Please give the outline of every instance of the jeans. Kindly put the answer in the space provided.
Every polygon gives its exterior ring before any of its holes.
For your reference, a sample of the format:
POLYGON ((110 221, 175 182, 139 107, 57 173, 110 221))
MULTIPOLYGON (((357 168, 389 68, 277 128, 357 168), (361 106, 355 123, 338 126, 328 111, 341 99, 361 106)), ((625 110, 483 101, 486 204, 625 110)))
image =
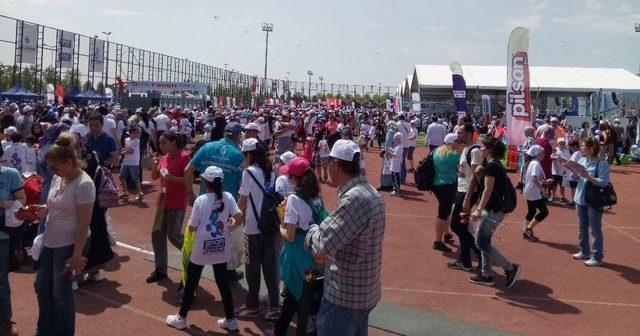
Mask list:
POLYGON ((604 255, 603 254, 602 211, 587 205, 576 205, 576 209, 579 225, 579 243, 581 252, 585 255, 590 255, 594 260, 602 261, 604 255), (593 243, 590 247, 590 240, 589 231, 591 231, 591 236, 593 236, 593 243))
MULTIPOLYGON (((226 263, 212 265, 215 281, 221 295, 226 319, 231 319, 235 318, 233 300, 231 288, 228 280, 227 279, 227 268, 226 263)), ((195 290, 198 288, 199 281, 204 267, 203 265, 199 265, 189 262, 187 269, 187 280, 184 290, 183 299, 181 304, 179 313, 181 317, 186 317, 190 309, 193 302, 195 290)))
POLYGON ((482 258, 482 275, 486 277, 491 276, 492 272, 492 261, 496 263, 506 271, 510 271, 514 268, 507 258, 502 255, 498 249, 491 245, 491 238, 499 224, 501 223, 505 215, 503 212, 494 212, 486 210, 483 210, 479 220, 478 229, 477 229, 475 238, 476 246, 480 249, 482 258))
POLYGON ((452 210, 450 228, 459 238, 460 244, 458 261, 459 261, 466 265, 471 265, 471 251, 472 248, 479 260, 481 258, 481 253, 474 243, 474 238, 469 229, 469 224, 461 222, 460 214, 462 210, 464 199, 467 193, 461 192, 457 192, 454 199, 453 212, 452 210))
POLYGON ((39 307, 39 314, 35 336, 53 335, 59 336, 73 335, 75 328, 75 310, 74 295, 72 287, 72 281, 68 275, 64 270, 67 260, 72 256, 74 248, 74 244, 57 248, 50 248, 43 246, 38 262, 38 267, 34 285, 39 307))
POLYGON ((399 194, 400 192, 401 178, 400 173, 396 172, 392 172, 393 186, 393 191, 399 194))
POLYGON ((185 209, 180 209, 178 210, 164 210, 163 219, 159 230, 152 230, 152 242, 155 258, 155 267, 157 271, 167 274, 168 253, 167 248, 167 237, 173 246, 180 250, 182 247, 183 241, 182 226, 185 214, 185 209))
POLYGON ((268 291, 269 303, 269 308, 275 308, 279 306, 279 277, 276 260, 275 241, 275 236, 270 237, 259 234, 253 235, 245 235, 245 245, 246 257, 245 272, 248 289, 245 305, 251 308, 259 308, 259 297, 261 274, 261 268, 265 279, 265 283, 268 291))
POLYGON ((352 309, 334 304, 323 297, 317 317, 317 324, 318 336, 333 336, 337 335, 344 336, 366 336, 368 333, 368 322, 370 310, 366 310, 352 309))
POLYGON ((4 232, 0 230, 0 323, 3 322, 11 321, 12 317, 11 298, 10 286, 8 277, 9 265, 8 265, 10 249, 9 236, 4 232))

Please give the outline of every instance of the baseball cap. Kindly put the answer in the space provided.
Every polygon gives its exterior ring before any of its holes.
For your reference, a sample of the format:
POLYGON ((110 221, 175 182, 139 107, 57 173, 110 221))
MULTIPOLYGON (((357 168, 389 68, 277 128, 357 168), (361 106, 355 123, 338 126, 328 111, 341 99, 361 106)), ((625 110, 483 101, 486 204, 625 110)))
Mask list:
POLYGON ((295 157, 281 170, 284 174, 288 174, 294 176, 302 176, 306 171, 310 169, 310 165, 309 161, 301 157, 295 157))
POLYGON ((280 160, 286 165, 290 163, 296 156, 293 152, 289 151, 288 151, 280 155, 280 160))
POLYGON ((339 159, 345 161, 352 161, 355 153, 360 153, 360 149, 356 143, 350 140, 341 139, 336 141, 331 150, 330 155, 331 157, 339 159))
POLYGON ((242 152, 246 152, 255 150, 257 148, 258 140, 254 138, 250 138, 245 140, 244 140, 242 144, 242 149, 241 147, 242 152))
POLYGON ((81 124, 75 124, 77 125, 73 125, 70 130, 71 132, 79 134, 81 137, 85 137, 89 132, 89 130, 85 125, 81 124))
POLYGON ((4 129, 4 133, 9 136, 18 132, 17 128, 13 126, 11 126, 4 129))
POLYGON ((557 122, 560 120, 556 117, 553 117, 549 120, 552 122, 557 122))
POLYGON ((33 110, 34 109, 30 106, 28 105, 23 108, 23 112, 28 112, 33 110))
POLYGON ((557 139, 557 141, 558 143, 563 142, 565 142, 566 144, 566 142, 565 138, 561 137, 557 139))
POLYGON ((243 130, 243 128, 239 123, 235 122, 229 122, 225 127, 225 134, 230 135, 235 135, 233 136, 240 134, 243 130))
POLYGON ((224 174, 222 169, 216 166, 210 166, 206 168, 204 172, 200 174, 200 177, 210 182, 213 182, 215 178, 218 178, 223 179, 224 174))
MULTIPOLYGON (((615 120, 614 118, 614 123, 619 124, 620 122, 620 121, 617 117, 615 120)), ((26 108, 25 109, 26 111, 26 108)))
POLYGON ((248 130, 259 131, 259 127, 257 123, 251 122, 252 123, 248 123, 245 127, 245 130, 248 130))
POLYGON ((533 157, 535 157, 544 152, 544 148, 539 145, 534 145, 528 149, 526 153, 530 156, 533 157))
POLYGON ((445 136, 444 141, 445 144, 451 144, 457 141, 458 141, 458 137, 457 133, 450 133, 445 136))

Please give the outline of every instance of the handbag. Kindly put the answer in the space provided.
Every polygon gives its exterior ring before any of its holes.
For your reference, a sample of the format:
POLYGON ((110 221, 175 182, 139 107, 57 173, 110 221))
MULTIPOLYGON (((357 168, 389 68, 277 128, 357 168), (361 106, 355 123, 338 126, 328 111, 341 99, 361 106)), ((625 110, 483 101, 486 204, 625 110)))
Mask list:
POLYGON ((316 317, 319 311, 324 291, 324 277, 312 277, 305 279, 303 284, 302 295, 300 302, 298 315, 300 316, 298 322, 299 323, 298 328, 301 328, 302 334, 309 335, 317 335, 317 321, 316 317))
MULTIPOLYGON (((606 206, 611 206, 617 204, 617 196, 615 191, 611 183, 604 187, 601 187, 597 185, 587 182, 585 192, 585 203, 591 207, 600 209, 606 206)), ((598 169, 601 160, 597 160, 596 169, 594 175, 595 179, 599 177, 598 169)))

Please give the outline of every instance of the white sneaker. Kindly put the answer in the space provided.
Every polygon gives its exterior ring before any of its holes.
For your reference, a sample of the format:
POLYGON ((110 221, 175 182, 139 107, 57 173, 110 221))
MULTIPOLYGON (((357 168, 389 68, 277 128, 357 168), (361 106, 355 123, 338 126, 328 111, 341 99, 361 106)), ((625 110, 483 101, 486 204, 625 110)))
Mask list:
POLYGON ((573 259, 580 260, 587 260, 591 257, 590 256, 582 253, 583 252, 579 252, 574 254, 573 255, 573 259))
POLYGON ((602 262, 594 259, 590 259, 586 261, 585 260, 584 264, 589 267, 598 267, 602 265, 602 262))
POLYGON ((236 318, 231 319, 231 320, 224 318, 223 319, 219 319, 217 322, 219 327, 225 329, 232 331, 237 331, 239 328, 238 323, 236 318))
POLYGON ((74 291, 78 290, 79 286, 78 288, 78 284, 77 281, 73 281, 71 285, 72 286, 72 290, 74 291))
POLYGON ((187 328, 187 323, 186 318, 183 318, 178 314, 174 315, 171 315, 167 316, 166 321, 167 325, 168 325, 177 329, 181 330, 187 328))
POLYGON ((90 277, 93 282, 98 282, 104 279, 100 272, 101 271, 97 271, 90 276, 92 277, 90 277))

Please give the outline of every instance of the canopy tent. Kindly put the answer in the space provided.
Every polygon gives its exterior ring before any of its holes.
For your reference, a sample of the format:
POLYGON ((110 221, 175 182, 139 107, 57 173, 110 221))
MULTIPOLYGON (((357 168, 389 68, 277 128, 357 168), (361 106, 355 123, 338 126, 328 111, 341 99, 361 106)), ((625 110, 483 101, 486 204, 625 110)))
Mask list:
MULTIPOLYGON (((530 91, 574 93, 591 93, 601 91, 619 91, 633 93, 640 93, 640 77, 626 70, 618 68, 590 68, 568 67, 530 67, 530 91)), ((492 66, 462 65, 463 73, 468 89, 490 90, 501 91, 506 90, 506 83, 507 71, 506 66, 492 66)), ((416 65, 410 84, 411 92, 452 89, 451 71, 448 65, 416 65)))
POLYGON ((98 93, 95 89, 91 88, 88 90, 80 93, 71 98, 73 100, 80 100, 80 101, 84 100, 101 101, 107 100, 110 99, 98 93))
POLYGON ((81 91, 79 87, 77 86, 75 86, 68 92, 64 95, 65 100, 66 99, 73 100, 77 95, 81 93, 81 91))
POLYGON ((0 98, 5 99, 19 100, 22 99, 39 99, 43 98, 43 95, 37 94, 26 89, 20 84, 15 84, 15 85, 6 91, 5 91, 0 94, 0 98))

